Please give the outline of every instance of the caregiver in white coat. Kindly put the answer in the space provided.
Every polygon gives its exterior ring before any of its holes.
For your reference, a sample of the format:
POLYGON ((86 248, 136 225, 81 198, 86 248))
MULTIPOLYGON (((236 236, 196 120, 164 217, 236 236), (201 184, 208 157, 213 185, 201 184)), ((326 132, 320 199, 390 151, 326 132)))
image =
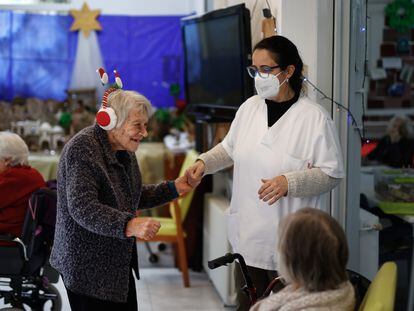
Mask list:
MULTIPOLYGON (((332 120, 327 112, 322 107, 305 96, 302 91, 302 72, 303 64, 296 47, 291 41, 282 36, 274 36, 262 40, 254 47, 253 64, 248 67, 249 74, 255 79, 255 85, 258 95, 251 97, 241 105, 224 140, 206 153, 200 155, 199 159, 186 173, 190 183, 197 184, 202 177, 234 164, 233 193, 227 217, 228 235, 234 252, 241 253, 245 259, 260 297, 271 279, 275 276, 278 264, 276 250, 279 221, 285 216, 304 207, 323 209, 323 195, 335 187, 344 176, 342 155, 337 134, 332 120)), ((240 290, 237 298, 239 303, 238 310, 248 310, 249 304, 247 299, 240 290)), ((240 287, 244 283, 237 272, 236 283, 240 287)))

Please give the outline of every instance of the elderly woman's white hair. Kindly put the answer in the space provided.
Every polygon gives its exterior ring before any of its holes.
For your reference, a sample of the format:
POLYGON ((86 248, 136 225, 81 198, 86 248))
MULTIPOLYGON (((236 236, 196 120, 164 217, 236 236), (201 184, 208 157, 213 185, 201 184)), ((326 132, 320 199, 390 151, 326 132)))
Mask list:
POLYGON ((9 160, 9 165, 12 166, 24 165, 28 165, 28 161, 29 151, 27 146, 23 139, 18 135, 14 133, 8 132, 0 132, 0 159, 5 161, 5 159, 9 160))
POLYGON ((136 108, 140 110, 141 112, 146 114, 149 118, 153 112, 153 108, 151 104, 148 99, 144 96, 134 91, 130 91, 118 90, 111 93, 108 97, 108 106, 112 108, 115 112, 117 116, 117 123, 116 128, 121 127, 128 117, 130 110, 136 108))
POLYGON ((401 136, 401 137, 410 138, 414 138, 414 132, 412 122, 410 118, 406 116, 401 114, 397 114, 392 118, 388 124, 387 128, 387 132, 389 135, 392 131, 394 126, 398 126, 398 131, 401 136))

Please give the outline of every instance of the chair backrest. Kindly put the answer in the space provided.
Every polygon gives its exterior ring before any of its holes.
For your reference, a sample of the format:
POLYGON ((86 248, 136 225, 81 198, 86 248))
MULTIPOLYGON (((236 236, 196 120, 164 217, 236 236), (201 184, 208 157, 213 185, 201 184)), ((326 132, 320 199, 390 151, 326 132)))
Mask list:
POLYGON ((362 302, 371 283, 369 280, 362 275, 354 271, 347 269, 347 273, 350 281, 354 289, 355 295, 355 299, 356 305, 355 310, 358 310, 362 302))
POLYGON ((41 188, 34 192, 29 199, 29 208, 26 214, 22 232, 22 239, 27 248, 27 254, 29 259, 33 253, 43 252, 48 253, 53 243, 56 218, 56 212, 57 198, 56 191, 48 188, 41 188))
MULTIPOLYGON (((180 205, 181 215, 182 221, 184 221, 187 214, 194 194, 194 190, 192 190, 184 196, 178 199, 179 207, 180 205)), ((184 160, 180 170, 179 177, 184 175, 186 171, 190 166, 194 164, 199 154, 198 152, 192 149, 192 150, 187 151, 186 156, 184 160)), ((170 212, 173 218, 175 218, 175 214, 173 205, 171 203, 170 208, 170 212)))
POLYGON ((397 267, 395 262, 385 262, 382 266, 377 273, 369 288, 359 309, 359 311, 383 311, 394 310, 394 306, 396 290, 397 280, 397 267))

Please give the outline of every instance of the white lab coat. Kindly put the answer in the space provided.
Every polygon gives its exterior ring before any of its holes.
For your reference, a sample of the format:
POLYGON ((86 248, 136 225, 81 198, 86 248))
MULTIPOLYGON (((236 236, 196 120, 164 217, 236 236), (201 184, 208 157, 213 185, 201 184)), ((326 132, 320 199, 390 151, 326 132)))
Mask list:
POLYGON ((249 266, 270 270, 276 270, 276 253, 279 221, 286 215, 304 207, 324 208, 322 195, 303 198, 283 197, 271 206, 259 199, 258 191, 262 184, 261 178, 269 179, 288 172, 306 169, 309 165, 320 168, 323 172, 332 177, 337 178, 344 177, 342 156, 338 137, 332 120, 328 114, 323 108, 306 97, 301 97, 272 127, 268 128, 267 121, 267 107, 265 101, 258 96, 253 96, 241 105, 227 135, 221 144, 234 162, 233 191, 230 207, 227 213, 228 236, 234 252, 241 253, 249 266))

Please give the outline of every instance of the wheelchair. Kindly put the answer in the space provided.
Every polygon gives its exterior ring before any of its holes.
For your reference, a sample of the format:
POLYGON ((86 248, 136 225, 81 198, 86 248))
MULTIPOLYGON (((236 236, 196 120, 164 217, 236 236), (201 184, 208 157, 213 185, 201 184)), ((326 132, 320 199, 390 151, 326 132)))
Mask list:
MULTIPOLYGON (((208 265, 209 269, 215 269, 233 263, 236 259, 240 266, 242 274, 244 278, 245 284, 242 290, 249 298, 250 302, 250 307, 254 305, 256 302, 269 296, 273 289, 279 287, 283 287, 282 281, 280 276, 273 279, 267 287, 265 291, 261 297, 257 297, 256 289, 253 283, 243 256, 237 253, 228 253, 223 256, 209 261, 208 260, 208 265)), ((355 292, 355 296, 356 302, 354 310, 357 311, 363 300, 367 292, 369 286, 371 282, 363 276, 356 272, 347 269, 348 276, 351 283, 354 288, 355 292)))
POLYGON ((59 275, 48 263, 49 258, 54 236, 54 231, 56 219, 56 191, 48 188, 41 188, 33 193, 29 200, 29 207, 26 213, 22 233, 20 237, 0 233, 0 241, 14 242, 12 246, 0 246, 0 300, 4 298, 4 304, 10 304, 12 307, 5 308, 0 310, 23 310, 28 307, 32 310, 44 310, 46 304, 51 305, 50 310, 60 311, 62 304, 60 295, 58 291, 51 283, 57 283, 59 275))

